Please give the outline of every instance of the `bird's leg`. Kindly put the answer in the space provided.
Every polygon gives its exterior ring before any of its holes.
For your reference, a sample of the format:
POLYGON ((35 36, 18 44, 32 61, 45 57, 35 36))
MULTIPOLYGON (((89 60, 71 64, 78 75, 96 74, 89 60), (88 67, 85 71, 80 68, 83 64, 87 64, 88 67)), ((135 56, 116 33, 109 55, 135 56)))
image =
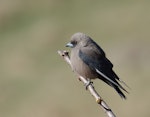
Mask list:
POLYGON ((86 80, 89 82, 85 83, 85 87, 87 91, 89 85, 93 84, 93 82, 89 79, 86 80))

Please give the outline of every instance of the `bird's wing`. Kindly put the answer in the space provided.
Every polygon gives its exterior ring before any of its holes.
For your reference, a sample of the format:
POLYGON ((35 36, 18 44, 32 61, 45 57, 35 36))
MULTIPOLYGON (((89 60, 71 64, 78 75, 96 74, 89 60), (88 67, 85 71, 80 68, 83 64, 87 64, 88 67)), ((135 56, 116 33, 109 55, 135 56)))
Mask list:
POLYGON ((112 76, 112 71, 113 73, 112 69, 113 65, 112 64, 105 56, 106 55, 100 54, 102 53, 98 50, 96 49, 98 48, 90 47, 85 47, 79 50, 79 56, 83 62, 89 66, 92 70, 96 72, 105 79, 106 82, 109 82, 114 85, 121 88, 121 89, 126 90, 114 79, 116 78, 112 76))

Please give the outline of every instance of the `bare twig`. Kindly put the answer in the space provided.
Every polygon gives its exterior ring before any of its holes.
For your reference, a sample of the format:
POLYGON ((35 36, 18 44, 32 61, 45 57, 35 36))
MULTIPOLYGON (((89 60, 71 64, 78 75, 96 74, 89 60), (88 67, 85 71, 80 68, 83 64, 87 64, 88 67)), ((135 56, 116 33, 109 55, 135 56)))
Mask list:
MULTIPOLYGON (((89 85, 88 84, 88 89, 93 97, 95 98, 97 103, 100 105, 107 115, 109 117, 116 117, 114 113, 113 112, 106 103, 100 96, 95 89, 92 83, 89 85)), ((69 52, 65 51, 58 51, 58 54, 63 57, 63 58, 71 67, 71 60, 70 62, 69 52)), ((85 79, 87 78, 83 78, 83 77, 78 75, 79 79, 85 84, 89 83, 87 82, 89 81, 85 79)))

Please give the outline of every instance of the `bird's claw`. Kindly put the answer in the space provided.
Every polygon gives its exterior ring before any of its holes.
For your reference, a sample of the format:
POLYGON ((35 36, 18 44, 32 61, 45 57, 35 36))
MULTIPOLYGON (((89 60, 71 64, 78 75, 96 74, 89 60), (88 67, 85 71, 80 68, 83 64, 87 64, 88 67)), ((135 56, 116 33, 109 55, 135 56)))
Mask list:
POLYGON ((87 90, 89 85, 93 84, 93 82, 89 80, 88 81, 85 85, 86 90, 87 90))

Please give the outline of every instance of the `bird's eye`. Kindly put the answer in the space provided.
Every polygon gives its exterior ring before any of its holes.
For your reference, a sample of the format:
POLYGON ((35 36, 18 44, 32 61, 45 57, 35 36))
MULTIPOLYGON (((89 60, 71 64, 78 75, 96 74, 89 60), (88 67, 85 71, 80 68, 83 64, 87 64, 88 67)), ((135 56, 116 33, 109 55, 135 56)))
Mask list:
POLYGON ((74 40, 70 42, 73 44, 74 45, 78 44, 77 43, 77 41, 74 40))

